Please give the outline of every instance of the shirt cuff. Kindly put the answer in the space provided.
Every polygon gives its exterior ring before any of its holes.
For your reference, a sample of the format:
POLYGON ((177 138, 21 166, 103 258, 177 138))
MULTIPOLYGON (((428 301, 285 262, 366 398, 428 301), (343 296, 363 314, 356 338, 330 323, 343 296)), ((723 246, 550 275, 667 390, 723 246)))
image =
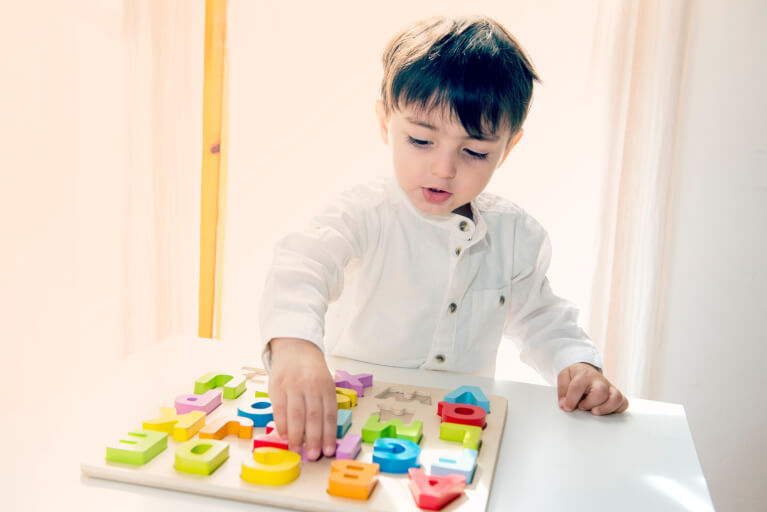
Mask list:
POLYGON ((323 340, 323 327, 313 322, 304 322, 302 326, 294 317, 283 317, 281 318, 274 318, 270 320, 263 330, 262 337, 263 348, 261 356, 263 366, 268 375, 271 371, 272 356, 270 343, 272 339, 279 338, 295 338, 305 340, 310 342, 317 346, 325 354, 323 340))
POLYGON ((555 384, 559 374, 564 369, 576 363, 586 363, 592 365, 601 373, 603 365, 599 353, 594 349, 579 347, 562 350, 556 355, 552 363, 553 379, 555 384))

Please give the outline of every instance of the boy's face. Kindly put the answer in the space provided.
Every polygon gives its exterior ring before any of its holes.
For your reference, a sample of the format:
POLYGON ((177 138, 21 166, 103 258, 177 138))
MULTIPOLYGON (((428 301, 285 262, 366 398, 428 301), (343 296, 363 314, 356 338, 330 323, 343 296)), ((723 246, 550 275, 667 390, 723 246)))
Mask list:
POLYGON ((446 215, 467 204, 484 190, 494 172, 501 164, 522 135, 521 129, 511 141, 509 127, 500 128, 492 137, 482 140, 470 137, 458 120, 445 111, 420 112, 406 105, 399 110, 395 109, 387 118, 382 103, 379 99, 376 108, 382 139, 392 148, 394 170, 399 185, 416 208, 423 212, 438 215, 446 215))

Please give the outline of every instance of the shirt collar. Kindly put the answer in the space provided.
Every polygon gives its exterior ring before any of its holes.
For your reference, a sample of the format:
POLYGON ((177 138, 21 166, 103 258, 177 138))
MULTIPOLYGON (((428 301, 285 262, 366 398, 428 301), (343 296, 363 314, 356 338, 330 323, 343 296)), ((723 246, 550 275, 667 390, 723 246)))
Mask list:
POLYGON ((474 198, 470 203, 473 220, 461 215, 452 212, 446 215, 436 215, 423 212, 415 207, 398 184, 395 177, 390 176, 387 181, 393 197, 397 198, 399 202, 403 203, 410 213, 430 224, 449 232, 450 236, 461 240, 470 241, 472 245, 478 241, 484 239, 487 232, 487 226, 474 198))

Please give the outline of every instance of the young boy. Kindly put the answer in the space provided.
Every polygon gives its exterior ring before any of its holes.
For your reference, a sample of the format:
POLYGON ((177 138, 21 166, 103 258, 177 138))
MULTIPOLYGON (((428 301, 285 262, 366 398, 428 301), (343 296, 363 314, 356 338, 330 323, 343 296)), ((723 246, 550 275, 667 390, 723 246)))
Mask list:
POLYGON ((513 37, 499 23, 487 18, 437 18, 421 21, 396 36, 384 51, 382 95, 376 106, 381 137, 392 148, 394 179, 355 188, 320 215, 306 231, 288 235, 276 246, 274 263, 268 275, 261 308, 261 325, 265 366, 270 369, 269 389, 277 431, 287 436, 291 450, 299 450, 305 438, 308 458, 334 454, 337 417, 334 382, 325 363, 324 350, 337 355, 384 365, 493 374, 498 346, 504 333, 522 343, 521 357, 551 382, 557 378, 559 406, 567 412, 578 408, 598 415, 625 411, 628 400, 601 375, 599 353, 577 324, 577 309, 552 293, 545 275, 550 261, 550 247, 546 233, 536 221, 513 203, 481 191, 521 137, 536 75, 532 65, 513 37), (340 317, 335 329, 324 329, 328 304, 336 301, 340 317))

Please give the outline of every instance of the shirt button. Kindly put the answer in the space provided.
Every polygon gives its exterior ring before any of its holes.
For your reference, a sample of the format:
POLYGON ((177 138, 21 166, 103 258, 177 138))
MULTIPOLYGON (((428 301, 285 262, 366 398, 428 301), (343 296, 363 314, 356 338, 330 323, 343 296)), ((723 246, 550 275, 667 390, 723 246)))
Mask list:
POLYGON ((459 224, 459 228, 460 230, 465 232, 467 229, 468 223, 465 221, 461 221, 459 224))
POLYGON ((499 303, 501 306, 505 304, 506 298, 505 300, 505 296, 501 295, 503 296, 500 296, 499 303))
POLYGON ((445 357, 443 355, 439 354, 435 356, 435 358, 436 362, 441 363, 442 363, 445 361, 445 357))
POLYGON ((450 313, 454 313, 456 311, 457 307, 458 306, 454 303, 450 303, 452 304, 449 304, 448 309, 450 313))
POLYGON ((455 255, 458 256, 459 256, 462 250, 460 247, 457 247, 455 250, 455 255))

